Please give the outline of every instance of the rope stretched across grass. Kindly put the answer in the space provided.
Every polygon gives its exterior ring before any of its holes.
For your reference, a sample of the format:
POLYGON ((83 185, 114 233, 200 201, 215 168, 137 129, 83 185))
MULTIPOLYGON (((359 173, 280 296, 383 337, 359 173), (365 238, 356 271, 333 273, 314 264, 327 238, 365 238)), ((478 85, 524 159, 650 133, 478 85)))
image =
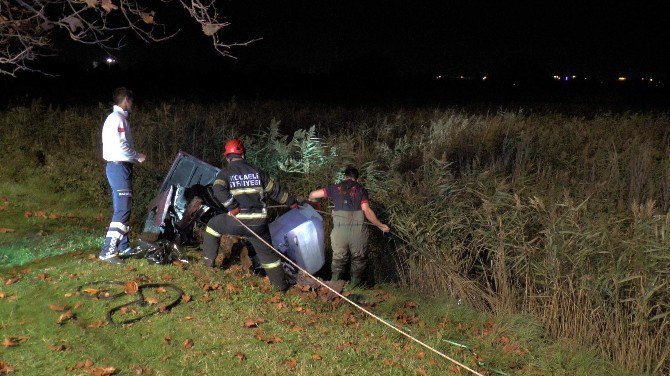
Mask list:
POLYGON ((281 258, 291 265, 307 275, 321 285, 336 295, 340 298, 366 314, 409 339, 443 358, 460 367, 465 369, 474 374, 479 376, 483 376, 483 375, 464 364, 450 357, 393 325, 351 300, 329 286, 325 283, 302 268, 267 242, 237 218, 233 216, 233 217, 238 223, 272 250, 281 258))

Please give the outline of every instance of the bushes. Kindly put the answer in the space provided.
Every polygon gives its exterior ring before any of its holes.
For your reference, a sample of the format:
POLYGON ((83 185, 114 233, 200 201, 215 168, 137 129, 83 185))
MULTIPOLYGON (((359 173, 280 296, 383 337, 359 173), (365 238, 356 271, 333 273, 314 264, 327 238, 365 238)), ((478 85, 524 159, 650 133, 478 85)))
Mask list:
MULTIPOLYGON (((220 150, 227 137, 242 137, 247 145, 249 159, 279 177, 292 193, 306 195, 310 190, 336 180, 338 172, 345 164, 357 164, 371 193, 373 206, 399 235, 413 244, 392 246, 382 239, 371 245, 378 266, 374 273, 381 279, 386 272, 379 265, 396 265, 401 284, 428 294, 445 292, 475 307, 500 312, 527 312, 539 317, 552 335, 572 337, 600 349, 603 354, 630 369, 658 374, 670 372, 670 294, 669 290, 670 250, 667 239, 670 228, 670 119, 667 114, 601 114, 589 117, 513 112, 479 115, 452 110, 415 109, 390 112, 377 109, 348 109, 274 102, 233 102, 208 105, 177 102, 143 106, 131 116, 138 149, 146 152, 149 160, 138 169, 135 206, 140 208, 153 193, 177 151, 182 149, 216 165, 221 163, 220 150)), ((37 102, 30 108, 13 108, 0 115, 2 145, 8 145, 9 154, 3 154, 3 167, 21 164, 24 173, 44 173, 57 189, 68 187, 86 191, 91 202, 108 205, 99 156, 99 127, 107 111, 103 106, 63 110, 48 108, 37 102), (46 133, 60 135, 54 138, 39 136, 46 133)))

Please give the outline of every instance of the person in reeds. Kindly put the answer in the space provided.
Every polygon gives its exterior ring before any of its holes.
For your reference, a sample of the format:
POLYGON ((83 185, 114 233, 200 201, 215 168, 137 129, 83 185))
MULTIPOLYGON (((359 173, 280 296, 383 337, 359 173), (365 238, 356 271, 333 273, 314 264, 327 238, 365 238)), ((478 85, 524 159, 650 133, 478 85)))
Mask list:
POLYGON ((341 280, 344 275, 347 262, 350 254, 351 258, 350 279, 350 287, 357 287, 363 284, 364 273, 367 265, 367 251, 368 233, 365 223, 365 218, 383 232, 391 231, 389 226, 381 222, 369 205, 367 190, 358 182, 359 172, 355 167, 349 166, 344 171, 344 178, 340 183, 327 186, 309 193, 309 200, 314 201, 321 198, 329 198, 334 206, 332 214, 333 220, 333 229, 330 236, 333 255, 331 269, 333 281, 341 280))

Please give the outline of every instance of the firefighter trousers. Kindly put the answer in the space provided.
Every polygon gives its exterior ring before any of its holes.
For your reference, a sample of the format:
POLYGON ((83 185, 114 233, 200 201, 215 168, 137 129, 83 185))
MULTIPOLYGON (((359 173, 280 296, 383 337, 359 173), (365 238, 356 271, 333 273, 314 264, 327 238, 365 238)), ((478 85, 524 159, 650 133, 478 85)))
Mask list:
POLYGON ((111 190, 113 209, 113 214, 106 235, 104 244, 101 251, 101 257, 111 257, 120 252, 129 251, 130 245, 128 234, 130 230, 130 221, 132 198, 132 185, 133 165, 129 162, 108 162, 106 165, 106 174, 111 190))
POLYGON ((351 260, 351 268, 350 273, 352 279, 362 280, 367 264, 367 249, 368 234, 367 229, 364 223, 364 215, 362 211, 333 211, 333 229, 331 233, 331 246, 333 250, 333 255, 331 267, 332 274, 341 277, 345 270, 350 254, 351 260))
MULTIPOLYGON (((210 219, 207 224, 206 232, 204 236, 203 243, 204 263, 208 266, 214 266, 214 261, 217 255, 220 242, 221 235, 234 235, 246 237, 253 247, 256 254, 272 285, 278 290, 283 291, 288 288, 283 268, 280 259, 271 249, 245 228, 234 218, 227 214, 220 214, 210 219)), ((268 243, 272 245, 269 229, 265 219, 255 219, 253 220, 242 220, 244 224, 268 243)))

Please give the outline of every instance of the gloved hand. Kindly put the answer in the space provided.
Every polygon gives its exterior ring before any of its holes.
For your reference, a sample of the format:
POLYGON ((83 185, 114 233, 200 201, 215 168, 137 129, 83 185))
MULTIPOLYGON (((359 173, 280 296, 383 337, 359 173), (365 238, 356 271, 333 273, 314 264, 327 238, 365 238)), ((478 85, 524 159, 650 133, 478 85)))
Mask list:
POLYGON ((234 217, 240 213, 240 208, 238 207, 239 208, 235 208, 229 211, 228 214, 234 217))
POLYGON ((317 201, 309 201, 309 200, 305 202, 315 209, 315 210, 319 211, 323 211, 323 209, 321 203, 317 201))
POLYGON ((291 209, 295 209, 299 207, 298 203, 296 202, 294 202, 294 203, 290 205, 290 207, 291 209))

